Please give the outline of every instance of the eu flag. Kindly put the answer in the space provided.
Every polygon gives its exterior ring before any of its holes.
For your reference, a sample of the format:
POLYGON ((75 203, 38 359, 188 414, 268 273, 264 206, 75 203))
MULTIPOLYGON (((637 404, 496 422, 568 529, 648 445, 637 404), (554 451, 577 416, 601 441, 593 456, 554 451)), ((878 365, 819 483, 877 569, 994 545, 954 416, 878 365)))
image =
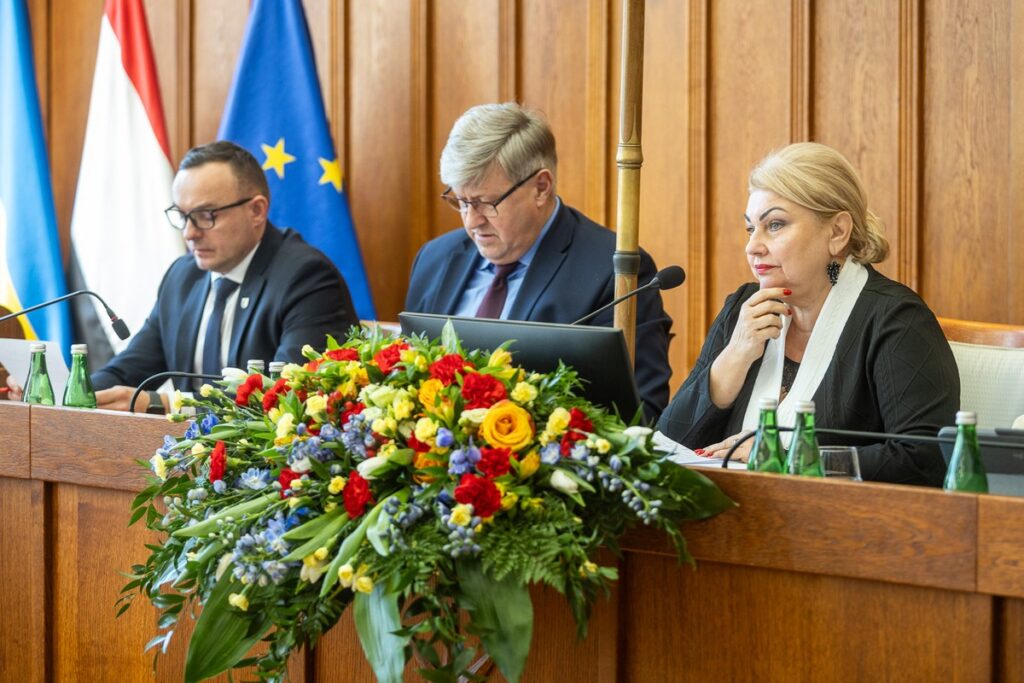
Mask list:
POLYGON ((270 220, 280 227, 292 227, 333 261, 344 276, 360 319, 375 319, 375 310, 344 187, 343 173, 330 135, 305 16, 299 0, 256 0, 252 6, 241 53, 218 136, 247 148, 263 165, 271 190, 270 220))
MULTIPOLYGON (((30 27, 24 0, 0 0, 0 305, 12 310, 18 310, 67 293, 55 216, 50 174, 35 77, 30 27)), ((66 304, 60 303, 20 318, 28 339, 36 338, 58 342, 66 350, 70 342, 70 322, 66 304)))

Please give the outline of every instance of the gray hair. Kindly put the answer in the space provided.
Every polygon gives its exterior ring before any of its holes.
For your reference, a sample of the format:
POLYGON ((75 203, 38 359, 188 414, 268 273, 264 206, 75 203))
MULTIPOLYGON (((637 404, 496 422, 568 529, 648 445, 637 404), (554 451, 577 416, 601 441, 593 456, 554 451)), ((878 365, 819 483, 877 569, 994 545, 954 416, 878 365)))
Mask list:
POLYGON ((516 182, 545 167, 555 178, 557 161, 555 139, 547 122, 539 112, 525 108, 514 102, 507 103, 478 105, 468 110, 455 122, 440 158, 440 175, 442 183, 451 187, 463 187, 481 182, 496 162, 510 179, 516 182))
POLYGON ((853 259, 862 264, 880 262, 886 258, 889 248, 882 221, 868 209, 866 195, 859 177, 847 159, 837 151, 823 144, 806 142, 792 144, 769 154, 751 171, 748 190, 766 190, 815 212, 821 220, 827 220, 844 211, 851 215, 853 226, 848 247, 853 259))

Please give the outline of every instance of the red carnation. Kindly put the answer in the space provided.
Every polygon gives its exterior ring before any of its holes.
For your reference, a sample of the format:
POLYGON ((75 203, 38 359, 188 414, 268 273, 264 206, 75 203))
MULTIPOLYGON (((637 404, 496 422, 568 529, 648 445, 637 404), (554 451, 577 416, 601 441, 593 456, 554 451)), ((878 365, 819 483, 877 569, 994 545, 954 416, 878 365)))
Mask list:
POLYGON ((268 412, 277 406, 279 401, 280 396, 288 390, 287 381, 283 378, 277 380, 271 389, 265 393, 262 403, 264 411, 268 412))
POLYGON ((343 405, 343 410, 340 421, 342 426, 348 423, 352 415, 360 414, 365 408, 364 404, 360 402, 354 403, 350 401, 346 401, 343 405))
POLYGON ((568 429, 573 430, 578 430, 590 433, 593 433, 594 428, 592 423, 583 411, 574 407, 570 409, 570 418, 568 426, 568 429))
POLYGON ((335 361, 359 361, 359 354, 357 349, 351 348, 340 348, 326 351, 323 356, 326 358, 335 361))
POLYGON ((257 373, 248 376, 246 380, 237 388, 235 400, 236 404, 243 407, 248 405, 249 399, 252 393, 263 389, 263 376, 257 373))
POLYGON ((511 451, 507 448, 500 448, 480 447, 481 457, 476 466, 478 470, 490 479, 492 479, 507 474, 510 469, 510 457, 511 451))
POLYGON ((365 510, 366 505, 373 501, 367 480, 362 477, 355 469, 351 473, 343 490, 343 494, 344 506, 348 514, 350 519, 355 519, 361 516, 365 510))
POLYGON ((463 372, 467 364, 466 360, 459 354, 447 354, 429 366, 429 371, 430 377, 441 381, 444 386, 448 386, 454 382, 457 373, 463 372))
POLYGON ((586 435, 579 432, 571 431, 567 431, 563 436, 560 443, 560 452, 563 457, 568 457, 575 442, 587 439, 586 435))
POLYGON ((465 403, 465 409, 488 408, 498 402, 507 398, 507 392, 503 383, 493 376, 479 373, 468 373, 464 379, 461 393, 465 403))
POLYGON ((473 505, 475 514, 483 518, 491 517, 500 507, 501 495, 496 486, 490 479, 470 474, 464 474, 454 492, 454 497, 458 503, 473 505))
POLYGON ((226 447, 224 441, 217 441, 215 446, 210 456, 209 465, 209 479, 211 483, 222 480, 224 475, 226 464, 226 447))
POLYGON ((407 441, 409 447, 417 453, 424 453, 430 451, 432 447, 429 443, 425 443, 417 439, 414 434, 410 434, 407 441))
POLYGON ((283 468, 280 473, 279 478, 279 482, 281 486, 281 498, 285 498, 291 490, 291 482, 302 477, 301 475, 287 468, 283 468))
POLYGON ((395 343, 381 350, 375 355, 373 359, 381 370, 385 375, 391 372, 400 359, 400 355, 402 351, 410 348, 408 344, 404 343, 395 343))

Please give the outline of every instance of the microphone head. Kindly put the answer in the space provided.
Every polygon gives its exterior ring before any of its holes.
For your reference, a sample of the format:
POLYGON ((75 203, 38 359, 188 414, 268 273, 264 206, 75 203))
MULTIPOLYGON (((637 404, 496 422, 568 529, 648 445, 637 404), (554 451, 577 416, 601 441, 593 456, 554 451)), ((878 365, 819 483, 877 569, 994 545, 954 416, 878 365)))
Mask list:
POLYGON ((122 319, 114 317, 111 321, 113 329, 117 335, 121 340, 126 340, 131 335, 126 324, 122 319))
POLYGON ((661 270, 656 274, 655 279, 658 283, 658 287, 662 290, 667 290, 675 288, 681 285, 685 280, 685 273, 682 267, 676 265, 672 265, 661 270))

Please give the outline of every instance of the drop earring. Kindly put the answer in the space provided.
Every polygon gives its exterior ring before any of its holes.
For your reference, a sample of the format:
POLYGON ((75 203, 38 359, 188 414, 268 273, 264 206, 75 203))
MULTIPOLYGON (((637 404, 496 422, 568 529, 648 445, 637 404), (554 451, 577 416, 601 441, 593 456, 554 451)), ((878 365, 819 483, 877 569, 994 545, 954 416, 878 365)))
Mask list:
POLYGON ((832 259, 826 267, 827 276, 832 286, 837 284, 841 267, 837 261, 833 260, 832 259))

